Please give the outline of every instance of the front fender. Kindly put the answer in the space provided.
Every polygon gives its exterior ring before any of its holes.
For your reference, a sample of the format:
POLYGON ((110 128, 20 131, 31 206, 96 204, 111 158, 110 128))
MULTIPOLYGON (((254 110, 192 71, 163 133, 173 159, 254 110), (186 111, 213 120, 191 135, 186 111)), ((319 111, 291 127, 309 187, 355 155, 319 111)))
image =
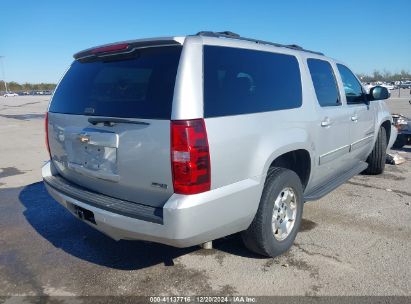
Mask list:
POLYGON ((392 124, 391 125, 391 129, 390 136, 387 147, 387 152, 391 149, 393 145, 397 138, 398 132, 397 128, 392 124))
POLYGON ((375 105, 376 113, 374 129, 374 134, 376 134, 376 136, 374 136, 374 140, 373 145, 374 147, 377 137, 380 128, 384 122, 388 121, 391 127, 389 136, 388 141, 388 147, 391 147, 396 138, 397 134, 396 129, 392 127, 393 120, 389 110, 385 102, 386 101, 380 100, 382 101, 372 101, 375 105))

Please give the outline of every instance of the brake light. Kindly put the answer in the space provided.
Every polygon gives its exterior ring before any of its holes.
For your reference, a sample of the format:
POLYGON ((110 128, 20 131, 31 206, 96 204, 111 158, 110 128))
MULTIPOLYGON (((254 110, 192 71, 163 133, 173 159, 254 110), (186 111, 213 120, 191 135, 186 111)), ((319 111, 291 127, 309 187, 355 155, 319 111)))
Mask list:
POLYGON ((129 44, 125 43, 121 44, 118 44, 112 45, 96 48, 91 50, 90 53, 94 54, 99 53, 106 53, 120 51, 125 50, 128 48, 129 44))
POLYGON ((51 155, 50 150, 48 136, 48 112, 46 112, 45 117, 45 142, 50 159, 51 159, 51 155))
POLYGON ((180 194, 196 194, 210 190, 211 180, 211 174, 209 148, 205 124, 203 119, 196 119, 192 120, 185 120, 171 121, 171 158, 173 177, 174 192, 180 194))

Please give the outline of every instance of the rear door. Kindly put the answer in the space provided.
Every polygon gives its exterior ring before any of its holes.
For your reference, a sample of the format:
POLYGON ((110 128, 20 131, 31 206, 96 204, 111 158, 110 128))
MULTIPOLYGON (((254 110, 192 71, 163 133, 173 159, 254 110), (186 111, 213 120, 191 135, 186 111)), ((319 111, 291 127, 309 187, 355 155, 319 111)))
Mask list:
POLYGON ((371 107, 373 106, 366 102, 365 92, 360 83, 353 73, 345 66, 341 64, 337 64, 344 90, 344 94, 349 112, 350 125, 349 129, 350 145, 350 158, 354 161, 364 161, 370 152, 370 148, 376 135, 374 125, 374 112, 371 107))
POLYGON ((332 66, 328 61, 314 58, 308 58, 307 63, 317 100, 316 105, 316 112, 318 115, 318 122, 315 133, 316 139, 317 163, 318 167, 316 171, 316 184, 321 184, 349 169, 346 160, 349 153, 349 143, 348 132, 349 122, 348 118, 349 114, 347 108, 343 106, 332 66))
POLYGON ((134 50, 124 55, 108 54, 104 56, 75 60, 58 86, 49 107, 49 141, 52 160, 63 177, 85 188, 114 197, 152 206, 162 206, 173 193, 170 159, 170 122, 175 81, 182 47, 176 46, 151 47, 134 50))

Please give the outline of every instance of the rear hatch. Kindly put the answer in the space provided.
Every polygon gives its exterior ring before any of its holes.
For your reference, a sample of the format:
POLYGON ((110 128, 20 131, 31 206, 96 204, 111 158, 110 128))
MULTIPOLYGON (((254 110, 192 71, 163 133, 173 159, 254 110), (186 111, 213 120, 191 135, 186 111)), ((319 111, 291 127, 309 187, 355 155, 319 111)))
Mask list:
POLYGON ((127 46, 103 48, 87 51, 74 61, 58 86, 49 107, 48 122, 48 135, 51 157, 59 172, 63 177, 83 187, 109 196, 155 207, 163 206, 166 200, 173 194, 172 175, 170 161, 170 122, 175 82, 182 46, 174 41, 173 45, 131 47, 127 46))

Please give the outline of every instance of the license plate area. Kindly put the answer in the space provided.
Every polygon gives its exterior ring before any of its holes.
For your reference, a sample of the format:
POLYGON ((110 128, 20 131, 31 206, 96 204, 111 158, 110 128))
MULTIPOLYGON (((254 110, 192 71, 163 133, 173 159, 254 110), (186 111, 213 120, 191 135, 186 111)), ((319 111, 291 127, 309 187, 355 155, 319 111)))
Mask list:
POLYGON ((97 224, 96 223, 93 212, 84 208, 80 207, 76 205, 73 205, 73 210, 77 217, 82 220, 87 221, 93 224, 97 224))
POLYGON ((68 135, 65 142, 65 148, 67 152, 68 163, 68 167, 82 174, 114 181, 118 181, 117 155, 118 145, 118 134, 99 130, 82 129, 84 130, 78 131, 68 130, 68 135))
POLYGON ((79 156, 70 161, 82 166, 87 169, 97 171, 101 171, 106 173, 117 174, 117 148, 95 145, 84 143, 76 143, 74 146, 74 155, 79 156))

